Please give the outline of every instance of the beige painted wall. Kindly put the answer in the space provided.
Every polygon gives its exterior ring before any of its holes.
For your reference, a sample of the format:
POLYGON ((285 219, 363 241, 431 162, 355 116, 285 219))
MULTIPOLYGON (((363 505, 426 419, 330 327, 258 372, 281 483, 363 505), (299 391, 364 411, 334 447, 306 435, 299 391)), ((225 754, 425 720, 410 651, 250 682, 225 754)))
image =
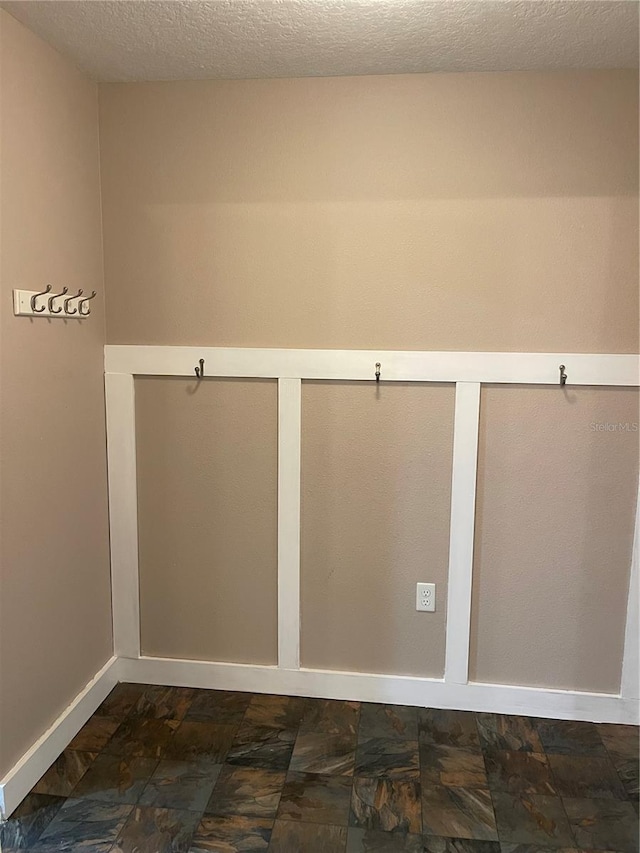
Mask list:
POLYGON ((634 516, 638 481, 638 391, 630 388, 572 388, 562 392, 559 387, 486 386, 482 389, 476 538, 472 613, 471 676, 479 681, 615 692, 619 690, 634 516), (628 424, 628 430, 618 428, 617 424, 628 424))
POLYGON ((301 580, 301 657, 304 667, 442 677, 444 662, 454 396, 453 385, 431 385, 311 382, 303 385, 301 580), (415 586, 418 580, 437 583, 437 612, 419 614, 415 609, 415 586))
POLYGON ((112 654, 111 633, 103 389, 102 381, 104 328, 97 101, 97 87, 83 78, 70 64, 4 12, 0 10, 1 116, 0 183, 1 219, 0 275, 1 285, 0 489, 2 534, 0 564, 0 778, 37 739, 112 654), (13 317, 11 288, 39 289, 46 283, 98 291, 90 319, 77 324, 13 317))
POLYGON ((143 653, 167 657, 273 664, 277 660, 277 387, 274 381, 187 380, 149 377, 136 379, 136 404, 141 612, 141 641, 143 653))
MULTIPOLYGON (((108 342, 138 344, 591 352, 638 352, 638 82, 634 72, 573 73, 421 75, 387 77, 105 85, 100 90, 108 342)), ((442 670, 442 622, 415 614, 406 586, 418 579, 418 550, 433 547, 441 567, 448 518, 440 507, 425 530, 401 536, 396 503, 415 490, 415 482, 393 482, 414 461, 418 437, 411 423, 437 424, 413 397, 423 390, 397 389, 396 411, 369 399, 370 388, 305 387, 305 479, 303 532, 303 658, 307 664, 386 671, 436 673, 442 670), (377 419, 390 451, 378 473, 367 431, 377 419), (379 619, 391 645, 370 646, 367 619, 379 619), (370 494, 378 476, 382 478, 372 513, 362 513, 356 497, 370 494), (434 646, 426 658, 415 656, 421 631, 434 646), (403 540, 407 563, 394 559, 403 540), (413 407, 414 420, 404 418, 405 406, 413 407), (386 571, 394 565, 394 589, 386 571)), ((531 590, 564 559, 563 540, 546 542, 548 509, 558 494, 575 496, 574 518, 608 511, 607 473, 595 457, 576 463, 575 453, 554 456, 554 479, 533 499, 531 512, 507 513, 511 501, 491 498, 489 468, 480 535, 485 552, 494 532, 512 523, 511 538, 520 543, 518 572, 531 590), (581 464, 581 488, 572 485, 576 464, 581 464), (546 539, 532 541, 531 528, 546 539)), ((535 664, 524 659, 538 624, 524 629, 511 654, 498 646, 514 632, 496 595, 509 561, 496 546, 496 567, 479 558, 476 672, 494 680, 539 683, 548 657, 544 643, 535 664), (502 634, 487 637, 494 614, 502 634)), ((601 665, 588 671, 582 651, 565 663, 548 664, 551 682, 605 690, 619 678, 619 629, 603 644, 601 665)), ((612 622, 622 624, 633 501, 631 497, 614 525, 601 529, 600 551, 617 555, 608 578, 612 622)), ((581 586, 598 573, 573 534, 576 551, 567 564, 575 580, 572 616, 579 622, 593 615, 581 586)), ((210 551, 204 538, 189 549, 200 567, 189 583, 206 585, 210 551)), ((637 462, 630 444, 616 444, 616 466, 630 472, 637 462)), ((564 636, 551 605, 539 617, 555 639, 564 636)), ((213 499, 210 484, 200 484, 191 499, 213 499)), ((163 442, 186 440, 170 423, 163 442)), ((527 454, 527 477, 538 471, 537 457, 527 454)), ((504 585, 522 603, 516 581, 504 585)), ((516 478, 509 488, 520 501, 520 484, 516 478)), ((163 516, 148 512, 147 525, 163 516)))
POLYGON ((563 73, 418 75, 381 77, 102 85, 100 92, 108 338, 110 343, 409 349, 625 352, 638 351, 638 147, 637 75, 631 71, 563 73))

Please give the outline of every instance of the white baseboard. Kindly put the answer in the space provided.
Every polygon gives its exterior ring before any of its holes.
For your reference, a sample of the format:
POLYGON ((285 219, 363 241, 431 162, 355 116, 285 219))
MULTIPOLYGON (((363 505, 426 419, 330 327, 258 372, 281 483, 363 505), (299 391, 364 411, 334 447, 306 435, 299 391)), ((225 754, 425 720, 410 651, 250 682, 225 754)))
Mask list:
POLYGON ((283 669, 276 667, 144 657, 137 659, 112 657, 85 687, 68 707, 0 782, 0 817, 5 818, 11 814, 65 748, 119 681, 199 688, 271 693, 411 705, 421 707, 447 708, 563 719, 639 725, 640 721, 640 701, 617 695, 480 683, 458 684, 430 678, 303 669, 283 669))
POLYGON ((640 724, 640 704, 638 700, 622 698, 618 695, 481 683, 458 684, 430 678, 303 669, 289 670, 275 667, 143 657, 138 659, 120 659, 120 677, 122 681, 187 687, 272 693, 432 707, 598 722, 640 724))
POLYGON ((0 782, 0 818, 5 819, 13 812, 42 776, 63 751, 119 681, 119 659, 113 656, 96 674, 48 729, 21 758, 0 782))

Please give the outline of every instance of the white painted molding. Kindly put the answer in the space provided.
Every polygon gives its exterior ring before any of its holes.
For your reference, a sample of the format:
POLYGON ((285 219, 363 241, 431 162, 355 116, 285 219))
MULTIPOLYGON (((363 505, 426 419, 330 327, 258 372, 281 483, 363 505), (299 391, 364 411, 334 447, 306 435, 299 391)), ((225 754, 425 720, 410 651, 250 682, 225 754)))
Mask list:
POLYGON ((116 655, 128 657, 140 655, 137 497, 134 380, 131 374, 106 374, 105 379, 108 472, 109 511, 114 651, 116 655))
POLYGON ((621 682, 621 695, 625 698, 638 700, 640 696, 640 585, 639 581, 640 567, 640 489, 639 489, 636 507, 635 527, 630 575, 626 624, 621 682))
POLYGON ((278 658, 279 666, 288 669, 298 669, 300 664, 300 490, 301 466, 301 379, 281 378, 278 382, 278 658))
POLYGON ((107 373, 143 375, 192 376, 199 359, 204 358, 207 377, 232 377, 323 379, 332 380, 374 380, 375 362, 381 362, 381 381, 409 381, 559 384, 559 364, 566 365, 567 385, 625 385, 636 386, 640 384, 640 359, 639 355, 554 353, 504 353, 336 350, 316 350, 106 345, 105 350, 105 368, 107 373))
POLYGON ((621 696, 493 684, 468 683, 469 634, 480 382, 558 384, 560 364, 565 364, 569 385, 639 385, 638 355, 491 353, 449 353, 109 346, 105 347, 115 648, 126 680, 162 684, 294 694, 553 717, 638 724, 637 637, 638 532, 631 579, 621 696), (381 381, 456 382, 456 401, 445 679, 430 679, 374 674, 300 670, 300 461, 301 379, 375 380, 375 363, 381 362, 381 381), (134 384, 134 374, 191 376, 199 358, 204 358, 206 377, 278 378, 278 490, 278 667, 265 667, 234 664, 140 658, 134 384))
POLYGON ((119 681, 119 661, 113 656, 98 672, 50 727, 22 757, 0 782, 0 817, 5 820, 16 808, 67 746, 119 681))
POLYGON ((472 683, 461 685, 436 679, 391 675, 305 669, 289 670, 274 667, 142 657, 138 659, 121 660, 121 679, 129 682, 200 688, 272 693, 336 699, 491 712, 599 722, 639 724, 638 701, 623 699, 616 695, 543 689, 505 685, 472 683))
POLYGON ((468 683, 472 583, 474 554, 474 538, 480 394, 480 383, 459 382, 456 386, 451 499, 446 639, 445 681, 460 684, 468 683))

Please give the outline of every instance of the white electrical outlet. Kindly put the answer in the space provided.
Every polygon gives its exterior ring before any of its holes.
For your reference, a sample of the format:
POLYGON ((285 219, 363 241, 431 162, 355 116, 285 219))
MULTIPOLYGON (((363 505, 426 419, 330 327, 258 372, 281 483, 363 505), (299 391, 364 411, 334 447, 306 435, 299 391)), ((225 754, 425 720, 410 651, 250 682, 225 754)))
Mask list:
POLYGON ((434 612, 436 608, 435 605, 436 585, 433 583, 417 583, 416 596, 416 610, 421 611, 434 612))

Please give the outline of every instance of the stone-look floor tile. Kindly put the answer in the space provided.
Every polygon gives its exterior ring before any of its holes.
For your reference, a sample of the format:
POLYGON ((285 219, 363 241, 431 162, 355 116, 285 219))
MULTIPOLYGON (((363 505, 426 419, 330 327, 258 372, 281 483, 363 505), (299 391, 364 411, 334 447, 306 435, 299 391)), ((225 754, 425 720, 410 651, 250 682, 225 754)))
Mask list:
POLYGON ((537 719, 537 727, 544 749, 547 753, 603 756, 606 752, 596 724, 588 722, 559 720, 537 719))
POLYGON ((57 796, 68 797, 72 791, 91 765, 97 756, 98 752, 84 752, 66 749, 58 758, 36 785, 33 789, 33 793, 48 794, 57 796))
POLYGON ((29 849, 55 816, 65 801, 62 797, 33 793, 32 791, 22 802, 6 822, 0 823, 0 850, 4 853, 29 849))
POLYGON ((119 718, 106 716, 99 716, 93 715, 77 734, 70 743, 68 749, 89 752, 100 752, 107 744, 119 726, 121 722, 119 718))
POLYGON ((169 808, 203 812, 208 802, 221 770, 222 764, 196 763, 164 760, 160 762, 141 795, 139 804, 159 808, 169 808))
POLYGON ((423 836, 423 849, 424 853, 501 853, 501 846, 499 842, 482 840, 432 836, 423 836))
POLYGON ((481 743, 483 750, 491 750, 515 752, 520 751, 540 753, 544 751, 538 732, 533 721, 528 717, 487 713, 478 713, 476 716, 481 743))
POLYGON ((613 763, 622 782, 628 797, 635 802, 637 808, 640 795, 640 779, 638 759, 617 758, 613 758, 613 763))
POLYGON ((360 717, 359 740, 363 741, 375 738, 394 738, 411 741, 418 741, 418 709, 413 707, 362 703, 360 717))
POLYGON ((223 763, 233 742, 236 727, 232 725, 225 725, 213 723, 183 721, 168 742, 163 757, 167 759, 183 761, 200 762, 207 761, 213 764, 223 763))
POLYGON ((237 815, 230 816, 208 816, 203 819, 197 829, 189 853, 265 853, 268 848, 273 824, 273 820, 257 817, 248 817, 237 815))
POLYGON ((237 692, 213 690, 197 690, 186 714, 185 720, 199 722, 210 722, 220 724, 240 724, 252 698, 252 694, 237 692))
POLYGON ((423 785, 443 785, 449 787, 478 788, 487 788, 488 784, 484 758, 481 752, 465 748, 442 745, 426 745, 420 747, 420 756, 421 778, 423 785))
POLYGON ((484 840, 498 840, 491 795, 488 789, 468 788, 459 788, 431 785, 422 788, 422 806, 424 833, 429 835, 484 840))
POLYGON ((277 811, 286 775, 284 771, 276 771, 252 767, 225 765, 222 770, 205 810, 207 814, 226 815, 239 815, 274 819, 277 811))
POLYGON ((326 735, 320 732, 301 732, 297 737, 291 759, 290 767, 292 771, 318 773, 329 775, 352 775, 355 759, 356 739, 355 735, 326 735))
POLYGON ((114 688, 106 699, 101 704, 95 713, 99 716, 107 716, 123 720, 135 706, 144 692, 145 686, 136 684, 124 683, 120 683, 114 688))
POLYGON ((296 737, 296 730, 278 730, 267 727, 254 726, 243 722, 236 733, 226 760, 228 764, 246 765, 264 769, 281 770, 286 770, 289 765, 296 737))
POLYGON ((517 842, 555 848, 560 847, 570 848, 575 846, 573 837, 561 799, 557 797, 533 794, 520 796, 500 791, 493 791, 493 799, 497 824, 501 841, 506 842, 517 842))
POLYGON ((395 833, 351 827, 348 829, 346 853, 423 853, 425 848, 421 836, 413 833, 395 833))
POLYGON ((194 835, 200 820, 199 813, 177 810, 145 807, 137 806, 132 812, 112 849, 112 853, 188 853, 194 835))
POLYGON ((638 814, 629 802, 611 799, 563 798, 563 803, 578 847, 584 850, 613 850, 622 853, 636 853, 638 849, 638 814))
POLYGON ((439 745, 476 750, 480 748, 479 734, 475 714, 471 712, 452 710, 426 709, 418 709, 419 740, 421 745, 439 745))
POLYGON ((352 784, 350 777, 338 776, 325 776, 318 774, 290 773, 287 777, 280 801, 277 817, 283 820, 297 820, 305 822, 343 826, 348 826, 352 784))
POLYGON ((557 791, 562 797, 581 798, 609 798, 626 799, 626 792, 615 768, 609 757, 578 756, 574 755, 549 754, 548 758, 552 769, 557 791))
MULTIPOLYGON (((587 853, 587 851, 579 851, 578 848, 560 848, 544 847, 531 844, 505 843, 501 843, 501 853, 587 853)), ((614 851, 608 851, 608 853, 614 853, 614 851)), ((593 851, 588 852, 593 853, 593 851)), ((604 853, 604 851, 599 852, 604 853)))
POLYGON ((37 844, 33 849, 39 853, 48 853, 52 851, 59 853, 71 853, 76 850, 85 851, 92 853, 106 853, 110 850, 133 808, 133 805, 122 805, 86 800, 68 800, 42 834, 37 844))
POLYGON ((149 717, 157 719, 166 719, 183 720, 188 711, 196 691, 188 688, 148 686, 134 706, 130 713, 131 717, 149 717))
POLYGON ((541 794, 554 796, 557 792, 555 787, 554 780, 548 760, 544 753, 522 752, 488 751, 485 755, 485 761, 490 788, 494 790, 506 791, 516 794, 541 794))
POLYGON ((636 726, 629 725, 597 724, 597 728, 603 743, 607 751, 612 757, 617 756, 638 759, 640 751, 640 729, 636 726))
POLYGON ((360 742, 357 748, 354 772, 359 775, 382 778, 411 779, 418 779, 420 774, 419 767, 418 742, 393 738, 376 737, 360 742))
POLYGON ((154 759, 137 757, 130 758, 101 754, 95 761, 73 791, 74 798, 86 798, 118 803, 135 804, 156 767, 158 762, 154 759))
POLYGON ((181 723, 177 720, 134 717, 126 720, 120 725, 103 750, 104 753, 130 757, 139 756, 161 758, 170 740, 181 723))
POLYGON ((66 822, 87 823, 108 821, 113 822, 121 828, 133 809, 133 804, 120 804, 95 800, 75 798, 66 799, 55 819, 66 822))
POLYGON ((418 834, 422 832, 422 812, 420 796, 420 786, 418 782, 401 780, 389 780, 361 777, 354 778, 351 806, 350 824, 355 827, 392 832, 407 832, 418 834))
POLYGON ((56 826, 56 834, 41 838, 35 845, 28 848, 33 853, 73 853, 78 850, 84 853, 108 853, 112 850, 115 839, 110 839, 105 837, 103 828, 98 824, 67 823, 56 826))
POLYGON ((345 827, 304 823, 296 821, 278 820, 274 824, 269 847, 269 853, 345 853, 347 831, 345 827))
POLYGON ((356 735, 360 714, 360 703, 334 700, 308 700, 300 726, 300 732, 319 732, 329 735, 356 735))
POLYGON ((640 730, 635 726, 602 724, 597 727, 606 750, 609 755, 624 786, 628 797, 634 800, 637 806, 640 793, 639 755, 640 751, 639 736, 640 730))
POLYGON ((304 714, 306 700, 302 698, 276 695, 253 695, 244 716, 244 722, 249 725, 269 727, 275 729, 289 729, 298 727, 304 714))

